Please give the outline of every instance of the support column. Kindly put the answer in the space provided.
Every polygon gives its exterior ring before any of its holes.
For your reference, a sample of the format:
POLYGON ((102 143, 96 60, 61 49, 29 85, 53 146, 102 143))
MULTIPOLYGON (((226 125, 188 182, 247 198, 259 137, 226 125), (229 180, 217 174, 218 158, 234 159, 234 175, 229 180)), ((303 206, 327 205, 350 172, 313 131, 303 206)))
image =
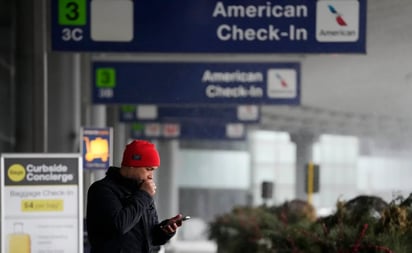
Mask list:
POLYGON ((55 120, 49 121, 48 133, 49 137, 48 147, 50 151, 57 152, 67 153, 69 152, 74 153, 79 152, 80 145, 79 141, 80 119, 81 110, 80 105, 81 96, 80 61, 81 57, 80 54, 65 54, 53 52, 49 56, 49 84, 48 92, 49 96, 48 100, 50 105, 48 108, 48 116, 55 120))
MULTIPOLYGON (((106 106, 102 105, 93 105, 91 111, 92 117, 92 122, 91 126, 94 127, 106 127, 106 106)), ((90 184, 91 184, 95 181, 102 179, 105 175, 106 174, 106 170, 95 170, 90 173, 90 184)))
MULTIPOLYGON (((82 97, 81 101, 82 105, 82 127, 107 127, 107 109, 105 105, 98 105, 92 104, 91 99, 92 95, 90 85, 92 85, 91 67, 91 63, 92 59, 91 55, 84 53, 82 55, 80 68, 82 69, 81 81, 82 85, 82 90, 81 91, 82 97)), ((105 176, 106 170, 96 170, 94 171, 84 171, 84 188, 86 194, 88 188, 93 182, 102 178, 105 176)))
POLYGON ((256 186, 257 171, 255 158, 256 156, 255 152, 256 148, 255 148, 258 144, 255 138, 254 137, 254 132, 250 131, 249 131, 247 136, 248 150, 250 157, 250 164, 249 175, 250 181, 249 190, 247 198, 247 203, 249 206, 253 206, 258 204, 258 200, 257 199, 259 195, 259 190, 257 184, 256 186))
POLYGON ((156 184, 158 189, 158 193, 156 196, 156 204, 160 220, 167 218, 172 217, 179 213, 178 206, 179 208, 178 187, 178 177, 177 179, 178 172, 179 140, 159 140, 156 145, 159 151, 161 160, 161 164, 158 170, 156 170, 156 184))
POLYGON ((125 123, 117 122, 113 129, 113 139, 114 137, 113 144, 113 151, 112 164, 115 165, 120 165, 123 157, 123 152, 125 148, 125 147, 128 143, 128 136, 130 136, 127 125, 125 123))
POLYGON ((318 140, 318 135, 311 133, 300 132, 300 133, 290 133, 291 140, 296 144, 296 158, 295 181, 295 195, 297 199, 307 200, 307 194, 305 190, 305 166, 308 162, 313 161, 313 144, 318 140))
POLYGON ((106 107, 106 118, 107 126, 111 126, 113 129, 113 150, 111 160, 111 164, 115 166, 120 166, 122 161, 123 153, 125 146, 129 143, 130 135, 130 129, 129 124, 123 123, 119 121, 119 106, 115 105, 111 105, 106 107))
POLYGON ((12 2, 15 9, 15 18, 14 22, 15 36, 15 80, 16 88, 15 108, 16 122, 15 126, 16 140, 15 152, 48 152, 48 89, 47 70, 46 29, 46 24, 47 8, 45 0, 35 1, 17 0, 12 2))
MULTIPOLYGON (((84 52, 81 56, 79 68, 82 70, 80 75, 81 81, 81 92, 82 96, 80 100, 82 113, 81 114, 81 127, 107 127, 106 120, 107 117, 106 112, 106 105, 93 105, 91 102, 91 91, 90 86, 92 82, 91 73, 91 55, 84 52)), ((89 188, 92 183, 104 177, 107 170, 97 170, 93 171, 89 170, 83 170, 83 185, 84 207, 84 213, 86 216, 87 202, 87 193, 89 188)))

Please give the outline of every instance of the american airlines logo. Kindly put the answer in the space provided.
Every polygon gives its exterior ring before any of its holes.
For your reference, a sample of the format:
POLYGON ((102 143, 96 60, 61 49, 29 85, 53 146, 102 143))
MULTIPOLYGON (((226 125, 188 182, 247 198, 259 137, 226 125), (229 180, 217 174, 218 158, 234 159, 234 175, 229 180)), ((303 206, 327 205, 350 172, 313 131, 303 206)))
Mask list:
POLYGON ((297 75, 296 70, 292 69, 269 69, 267 72, 267 96, 270 98, 293 98, 297 96, 297 75))
POLYGON ((320 42, 356 42, 359 38, 359 19, 360 13, 358 0, 349 0, 343 1, 329 0, 317 1, 316 31, 316 39, 320 42))
POLYGON ((347 26, 347 24, 342 16, 343 15, 339 13, 333 5, 328 5, 329 10, 335 17, 336 22, 341 26, 347 26))

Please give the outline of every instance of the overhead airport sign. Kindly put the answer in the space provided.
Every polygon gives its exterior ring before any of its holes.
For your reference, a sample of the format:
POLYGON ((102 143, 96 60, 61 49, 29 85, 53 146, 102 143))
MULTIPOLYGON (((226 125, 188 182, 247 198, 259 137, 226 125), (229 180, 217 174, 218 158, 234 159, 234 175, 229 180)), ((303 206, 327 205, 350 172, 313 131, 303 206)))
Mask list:
POLYGON ((197 120, 201 119, 209 121, 228 122, 258 123, 260 119, 260 107, 256 105, 219 106, 168 106, 146 105, 124 105, 120 107, 120 122, 166 122, 172 120, 197 120))
POLYGON ((93 87, 92 101, 96 104, 111 104, 115 103, 124 104, 207 104, 230 104, 234 105, 245 104, 279 104, 296 105, 300 103, 300 63, 186 63, 130 62, 94 62, 92 67, 93 87))
POLYGON ((366 53, 366 0, 233 0, 229 1, 215 0, 176 0, 164 1, 124 0, 52 0, 52 49, 63 51, 107 51, 173 53, 335 53, 366 53))
POLYGON ((190 121, 185 121, 162 123, 136 123, 132 124, 131 133, 131 138, 146 139, 168 139, 191 140, 229 140, 238 141, 246 139, 246 130, 244 124, 240 123, 220 123, 204 121, 196 121, 192 120, 190 121))

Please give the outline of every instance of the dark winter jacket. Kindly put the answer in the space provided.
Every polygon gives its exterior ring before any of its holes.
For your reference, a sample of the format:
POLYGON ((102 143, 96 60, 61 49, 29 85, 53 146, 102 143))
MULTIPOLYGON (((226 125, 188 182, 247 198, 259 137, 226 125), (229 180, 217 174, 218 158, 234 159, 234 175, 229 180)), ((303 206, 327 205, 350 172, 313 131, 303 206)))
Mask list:
POLYGON ((164 244, 173 236, 166 233, 160 229, 160 225, 168 221, 166 220, 159 224, 153 198, 146 192, 139 189, 139 185, 135 180, 127 179, 121 176, 117 167, 110 167, 106 174, 106 177, 92 184, 88 190, 87 203, 87 223, 88 239, 91 245, 91 253, 148 253, 157 252, 162 244, 164 244))

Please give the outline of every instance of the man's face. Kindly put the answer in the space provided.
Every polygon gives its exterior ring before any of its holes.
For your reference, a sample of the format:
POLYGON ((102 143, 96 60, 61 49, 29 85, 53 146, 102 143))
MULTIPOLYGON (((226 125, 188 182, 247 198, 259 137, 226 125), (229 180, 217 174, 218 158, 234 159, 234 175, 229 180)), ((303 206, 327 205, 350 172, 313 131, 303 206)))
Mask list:
POLYGON ((158 167, 122 167, 121 172, 122 175, 128 178, 138 180, 138 181, 143 180, 152 180, 154 172, 158 167))

